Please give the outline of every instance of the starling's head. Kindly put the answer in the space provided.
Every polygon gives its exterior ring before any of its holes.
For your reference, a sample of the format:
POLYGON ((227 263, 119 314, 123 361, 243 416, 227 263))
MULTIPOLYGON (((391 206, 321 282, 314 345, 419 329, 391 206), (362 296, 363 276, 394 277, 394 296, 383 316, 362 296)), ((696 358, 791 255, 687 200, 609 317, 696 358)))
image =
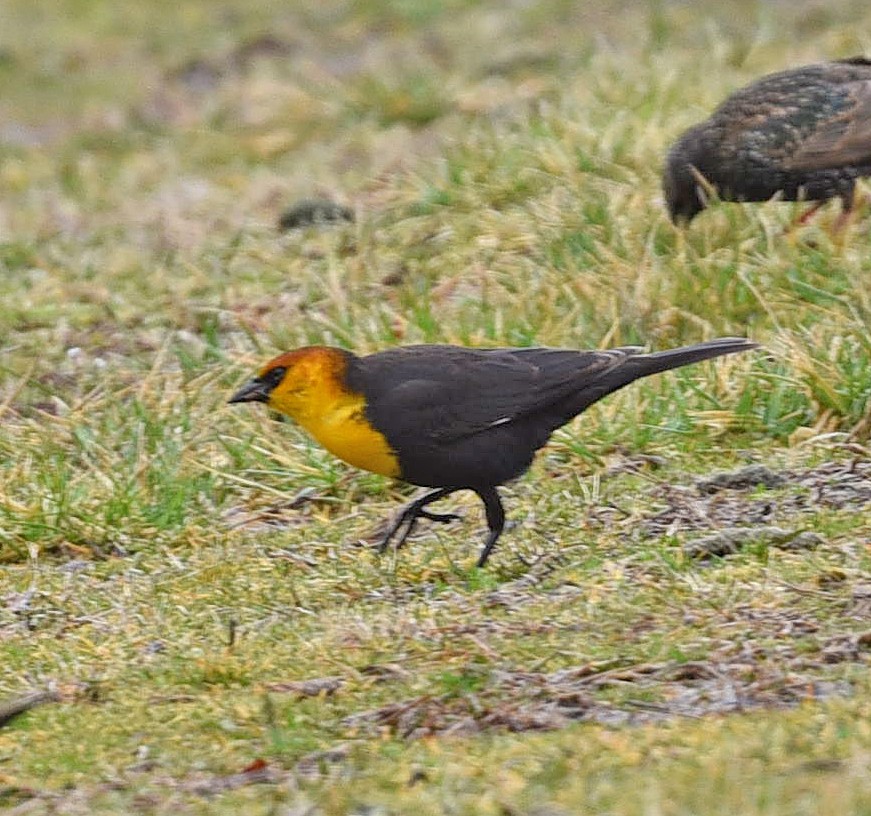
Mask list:
POLYGON ((685 132, 669 151, 663 172, 663 192, 671 220, 677 225, 685 226, 700 212, 707 207, 712 194, 716 195, 713 186, 706 176, 705 168, 710 151, 708 146, 704 143, 705 131, 700 125, 685 132))
POLYGON ((673 152, 669 156, 663 175, 663 190, 669 215, 673 223, 679 226, 686 226, 700 212, 706 207, 706 199, 703 186, 699 183, 698 172, 695 167, 687 163, 683 156, 677 155, 673 152))

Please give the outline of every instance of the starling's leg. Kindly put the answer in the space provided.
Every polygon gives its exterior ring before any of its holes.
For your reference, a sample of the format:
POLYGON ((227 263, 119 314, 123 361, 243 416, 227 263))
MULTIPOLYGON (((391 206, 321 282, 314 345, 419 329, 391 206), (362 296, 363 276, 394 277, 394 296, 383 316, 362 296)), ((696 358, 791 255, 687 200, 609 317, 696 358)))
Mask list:
POLYGON ((503 530, 505 522, 505 513, 498 493, 495 488, 491 487, 475 491, 484 504, 489 531, 477 563, 477 567, 483 567, 503 530))
POLYGON ((439 521, 449 521, 448 514, 436 514, 427 512, 423 509, 426 505, 439 500, 456 491, 456 488, 442 488, 433 491, 409 503, 398 515, 382 539, 379 548, 379 552, 384 552, 393 538, 403 525, 407 525, 405 530, 400 534, 396 542, 396 549, 400 548, 413 530, 419 517, 424 517, 439 521))
POLYGON ((837 217, 832 227, 832 236, 838 236, 843 232, 851 220, 852 212, 852 208, 849 209, 843 208, 837 217))
POLYGON ((812 204, 805 212, 793 218, 784 229, 782 234, 791 240, 795 240, 796 232, 798 228, 807 224, 811 219, 827 201, 817 201, 812 204))
POLYGON ((790 230, 797 227, 806 225, 812 217, 826 202, 825 200, 821 201, 818 201, 813 204, 802 214, 794 219, 790 226, 790 230))
MULTIPOLYGON (((841 198, 842 204, 841 210, 832 228, 832 235, 838 235, 848 225, 855 211, 856 196, 855 191, 855 186, 849 192, 842 194, 841 198)), ((865 202, 867 203, 868 197, 864 195, 865 202)))

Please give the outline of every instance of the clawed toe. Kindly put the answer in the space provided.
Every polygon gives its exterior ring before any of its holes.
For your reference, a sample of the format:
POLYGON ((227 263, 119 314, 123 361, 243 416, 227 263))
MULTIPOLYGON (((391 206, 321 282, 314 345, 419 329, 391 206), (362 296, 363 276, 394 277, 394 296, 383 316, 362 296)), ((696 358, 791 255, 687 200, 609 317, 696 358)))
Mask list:
POLYGON ((462 516, 455 513, 435 513, 425 510, 421 510, 418 514, 418 516, 437 523, 448 523, 454 521, 461 520, 462 516))
POLYGON ((378 549, 379 553, 384 553, 399 530, 405 526, 395 543, 395 549, 401 548, 416 526, 417 521, 421 518, 440 523, 445 523, 462 518, 458 514, 450 513, 435 513, 424 509, 426 505, 438 500, 454 492, 452 488, 442 488, 429 493, 406 506, 399 514, 391 525, 381 541, 378 549))
POLYGON ((408 521, 408 508, 402 511, 390 525, 387 531, 382 538, 378 546, 378 551, 380 555, 386 551, 392 540, 401 527, 408 522, 407 528, 399 538, 396 544, 397 549, 401 547, 407 537, 414 522, 413 516, 410 522, 408 521))

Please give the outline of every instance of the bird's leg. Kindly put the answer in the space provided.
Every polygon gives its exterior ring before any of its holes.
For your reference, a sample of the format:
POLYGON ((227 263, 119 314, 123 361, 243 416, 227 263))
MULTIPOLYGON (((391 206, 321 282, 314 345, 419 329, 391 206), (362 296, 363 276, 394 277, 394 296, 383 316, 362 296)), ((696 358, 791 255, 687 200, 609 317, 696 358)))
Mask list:
POLYGON ((801 227, 807 224, 811 219, 827 201, 816 201, 807 210, 799 215, 794 217, 783 230, 782 235, 791 240, 796 240, 796 231, 801 227))
POLYGON ((505 520, 505 512, 497 490, 493 487, 475 491, 484 504, 489 531, 477 563, 477 567, 483 567, 487 561, 494 547, 504 528, 505 520))
POLYGON ((826 202, 825 200, 815 202, 802 214, 794 219, 789 229, 793 229, 797 227, 806 225, 812 217, 826 202))
POLYGON ((459 520, 463 517, 456 513, 435 513, 421 509, 418 513, 418 517, 439 523, 448 523, 455 520, 459 520))
POLYGON ((416 525, 418 518, 422 517, 441 522, 446 522, 458 517, 453 514, 436 514, 424 510, 425 506, 455 492, 456 488, 439 488, 409 503, 397 516, 384 536, 379 546, 379 552, 384 553, 397 532, 406 524, 406 529, 400 534, 396 543, 396 549, 400 548, 411 533, 416 525))
MULTIPOLYGON (((842 205, 841 210, 834 223, 831 232, 832 236, 838 236, 849 223, 854 212, 855 198, 855 188, 840 195, 842 205)), ((810 220, 827 202, 825 200, 815 202, 802 214, 794 219, 785 230, 785 234, 789 235, 798 227, 806 225, 810 220)), ((865 196, 866 202, 871 199, 865 196)))
POLYGON ((858 199, 867 206, 871 198, 867 195, 857 196, 855 188, 841 196, 842 204, 841 210, 832 228, 832 235, 838 235, 848 225, 854 215, 858 199))
POLYGON ((852 214, 852 209, 843 208, 837 217, 832 227, 832 236, 834 237, 840 235, 847 226, 851 220, 852 214))

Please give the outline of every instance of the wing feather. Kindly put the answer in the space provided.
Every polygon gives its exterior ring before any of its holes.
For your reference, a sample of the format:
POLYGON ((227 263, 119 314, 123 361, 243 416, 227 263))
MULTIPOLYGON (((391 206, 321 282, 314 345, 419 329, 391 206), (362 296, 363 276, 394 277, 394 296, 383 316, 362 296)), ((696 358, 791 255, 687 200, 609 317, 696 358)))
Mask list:
POLYGON ((848 93, 852 104, 838 116, 823 121, 802 143, 798 149, 785 163, 789 169, 811 171, 829 169, 853 165, 871 165, 871 80, 851 82, 848 93))
POLYGON ((535 413, 596 382, 640 349, 635 347, 589 352, 547 348, 502 349, 487 350, 440 346, 408 346, 362 358, 359 380, 367 397, 367 411, 376 427, 389 430, 399 438, 416 440, 421 445, 451 443, 535 413))

